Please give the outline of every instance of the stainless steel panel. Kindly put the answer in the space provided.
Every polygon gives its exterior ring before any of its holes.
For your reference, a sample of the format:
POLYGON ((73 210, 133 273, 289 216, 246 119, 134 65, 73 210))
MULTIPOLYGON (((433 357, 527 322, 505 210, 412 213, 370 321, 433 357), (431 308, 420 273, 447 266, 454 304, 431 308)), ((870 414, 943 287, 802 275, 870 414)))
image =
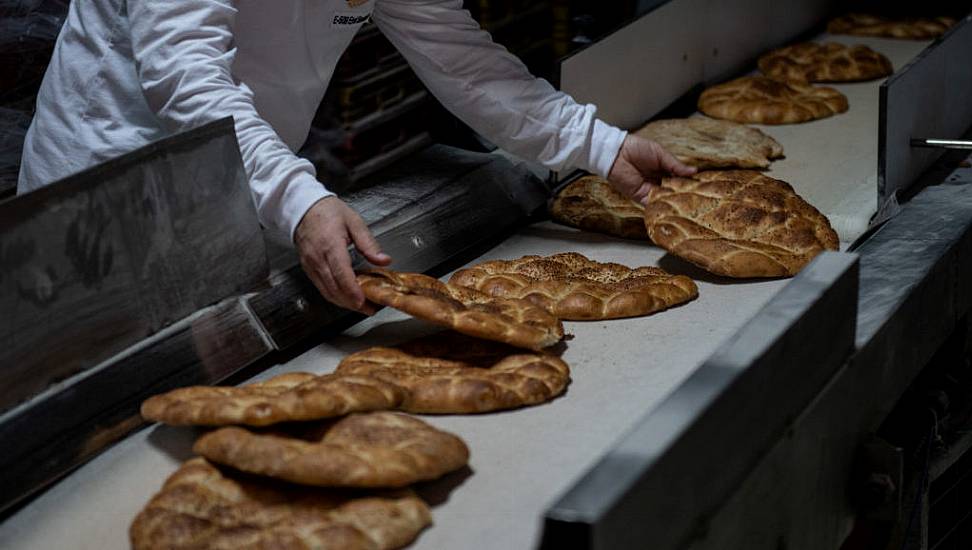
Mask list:
POLYGON ((269 353, 272 348, 261 327, 240 298, 231 298, 178 322, 104 363, 64 382, 54 391, 46 392, 0 416, 0 462, 0 511, 56 480, 144 423, 138 411, 142 401, 152 395, 183 386, 217 382, 269 353))
POLYGON ((946 178, 954 185, 941 185, 924 190, 860 248, 860 283, 857 352, 794 422, 786 437, 780 438, 735 495, 699 531, 690 550, 735 548, 811 550, 840 547, 861 510, 849 497, 858 452, 870 433, 875 433, 917 374, 925 367, 962 317, 968 315, 972 300, 972 194, 968 193, 972 178, 946 178))
POLYGON ((705 21, 699 22, 700 14, 706 14, 707 0, 673 0, 657 8, 601 40, 572 55, 560 63, 559 83, 561 89, 582 103, 592 103, 598 107, 598 116, 607 122, 623 128, 635 128, 703 80, 704 56, 708 53, 705 21))
POLYGON ((0 203, 0 346, 4 382, 0 387, 0 411, 7 410, 55 383, 100 363, 167 325, 225 297, 245 291, 265 279, 267 272, 264 247, 230 118, 151 145, 41 189, 0 203))
POLYGON ((705 520, 734 492, 759 460, 840 367, 853 349, 858 287, 857 257, 846 253, 822 253, 663 402, 639 421, 636 426, 547 512, 543 548, 641 548, 649 540, 653 549, 679 548, 686 544, 705 520))
POLYGON ((969 54, 972 50, 972 15, 968 15, 907 65, 899 70, 882 85, 880 95, 878 187, 878 200, 881 205, 892 196, 907 188, 942 155, 941 150, 912 146, 911 138, 924 138, 955 139, 964 137, 972 128, 972 70, 969 66, 969 54))

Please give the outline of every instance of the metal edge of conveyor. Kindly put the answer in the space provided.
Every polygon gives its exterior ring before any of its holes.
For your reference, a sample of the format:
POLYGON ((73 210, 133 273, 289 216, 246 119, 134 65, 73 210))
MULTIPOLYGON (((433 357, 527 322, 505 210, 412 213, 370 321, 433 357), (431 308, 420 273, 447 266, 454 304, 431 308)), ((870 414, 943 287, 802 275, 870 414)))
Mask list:
MULTIPOLYGON (((839 548, 858 518, 879 518, 883 522, 906 521, 910 514, 904 507, 907 488, 900 466, 874 459, 874 434, 908 388, 972 308, 972 282, 966 274, 972 271, 972 170, 961 168, 945 175, 904 204, 899 215, 887 222, 859 247, 860 271, 855 352, 792 424, 785 437, 779 438, 739 489, 715 515, 705 518, 690 547, 695 550, 761 546, 768 547, 839 548), (874 478, 888 480, 877 487, 871 485, 874 478), (787 491, 774 490, 783 485, 787 491)), ((894 450, 884 443, 882 453, 894 450)))
MULTIPOLYGON (((0 513, 13 507, 144 424, 137 411, 141 402, 151 395, 188 385, 216 383, 249 366, 273 359, 273 354, 351 325, 362 317, 326 303, 297 265, 276 273, 250 293, 232 296, 181 319, 80 374, 69 377, 0 417, 0 444, 17 452, 4 453, 0 467, 0 513)), ((383 249, 394 257, 396 269, 429 272, 492 244, 516 228, 545 203, 547 190, 531 172, 498 155, 467 152, 435 145, 370 178, 380 183, 344 197, 353 207, 366 208, 378 203, 384 210, 372 215, 370 226, 383 249), (431 165, 434 175, 424 178, 414 201, 402 200, 401 191, 410 187, 407 180, 431 165), (390 196, 381 195, 386 185, 390 196)))
POLYGON ((864 513, 851 499, 859 451, 916 376, 972 305, 972 200, 970 171, 962 170, 923 190, 858 248, 858 255, 826 254, 810 265, 655 409, 650 412, 546 512, 542 548, 637 548, 650 539, 653 548, 721 548, 752 541, 752 529, 759 525, 761 541, 780 541, 794 536, 787 529, 797 525, 810 547, 832 547, 841 542, 833 530, 820 529, 813 521, 822 518, 836 526, 835 515, 864 513), (811 500, 806 493, 764 490, 799 478, 810 479, 804 486, 831 489, 811 500), (808 283, 801 279, 808 270, 830 274, 830 284, 808 283), (824 439, 830 444, 814 461, 800 456, 799 449, 817 448, 824 439), (844 270, 823 270, 815 262, 847 257, 844 270), (757 523, 740 524, 740 517, 757 523))
POLYGON ((715 511, 792 421, 824 385, 853 350, 857 301, 858 261, 854 254, 827 252, 816 258, 667 398, 644 417, 546 513, 542 548, 620 549, 641 547, 648 540, 654 549, 678 548, 689 539, 704 518, 715 511))
MULTIPOLYGON (((942 36, 938 38, 907 64, 892 75, 881 85, 879 96, 877 189, 879 208, 899 199, 901 194, 944 153, 946 149, 913 145, 913 140, 942 139, 958 139, 972 132, 972 71, 968 71, 968 52, 972 50, 972 13, 960 20, 942 36)), ((889 215, 875 221, 884 221, 889 215)))

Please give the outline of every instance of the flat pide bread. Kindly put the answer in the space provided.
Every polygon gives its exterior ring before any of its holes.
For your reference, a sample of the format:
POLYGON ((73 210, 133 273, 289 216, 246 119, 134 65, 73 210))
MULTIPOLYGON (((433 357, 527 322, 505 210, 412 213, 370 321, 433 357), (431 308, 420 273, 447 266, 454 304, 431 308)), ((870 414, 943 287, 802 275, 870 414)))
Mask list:
POLYGON ((797 195, 789 184, 754 171, 703 171, 690 178, 666 178, 650 193, 645 215, 646 226, 653 241, 670 252, 717 275, 740 278, 793 276, 823 250, 836 250, 839 245, 838 238, 825 216, 797 195))
POLYGON ((880 53, 864 45, 847 46, 836 43, 816 43, 808 42, 789 46, 770 51, 759 58, 758 65, 761 72, 774 79, 813 82, 850 82, 870 80, 887 76, 893 73, 893 67, 889 59, 880 53))
POLYGON ((144 418, 172 425, 218 426, 239 424, 254 426, 265 426, 281 422, 313 420, 340 416, 351 412, 390 409, 397 407, 405 397, 402 389, 371 378, 327 375, 323 376, 298 372, 280 375, 261 382, 238 387, 196 386, 182 388, 151 397, 142 404, 141 413, 144 418))
POLYGON ((491 295, 524 299, 543 307, 559 318, 570 320, 599 320, 647 315, 694 299, 698 294, 697 287, 691 279, 682 275, 673 275, 659 268, 646 266, 634 268, 615 263, 596 262, 578 253, 563 253, 550 256, 527 256, 514 260, 501 260, 489 261, 455 272, 449 283, 470 287, 491 295))
POLYGON ((771 160, 783 157, 783 148, 778 142, 758 129, 734 122, 703 117, 691 117, 682 119, 669 119, 653 121, 636 131, 635 134, 656 141, 683 163, 702 169, 727 168, 768 168, 771 160))
POLYGON ((435 479, 466 465, 469 457, 468 449, 462 440, 454 435, 437 429, 419 419, 402 413, 384 411, 367 413, 356 413, 332 422, 287 427, 287 431, 264 433, 255 432, 239 427, 224 427, 204 435, 197 440, 192 450, 211 461, 246 472, 302 484, 329 487, 382 488, 400 488, 417 482, 435 479))
POLYGON ((909 18, 890 18, 874 15, 858 13, 850 13, 833 19, 828 23, 827 31, 834 34, 843 34, 878 37, 919 40, 926 40, 935 38, 942 35, 957 21, 950 17, 909 18))
POLYGON ((414 413, 447 414, 471 414, 516 408, 546 402, 563 393, 570 381, 569 368, 560 358, 550 354, 528 353, 524 350, 455 333, 450 331, 392 348, 375 347, 349 355, 338 365, 337 372, 375 377, 407 389, 408 396, 400 409, 414 413))
POLYGON ((431 277, 415 273, 404 273, 383 269, 374 269, 358 274, 358 281, 367 299, 373 302, 398 309, 413 316, 468 335, 509 344, 514 346, 537 350, 556 344, 563 338, 563 326, 559 320, 542 308, 526 301, 496 298, 475 290, 455 285, 449 285, 431 277))
POLYGON ((830 87, 815 86, 799 82, 783 82, 763 76, 745 76, 707 89, 699 96, 698 107, 701 112, 712 117, 744 123, 772 124, 787 124, 804 122, 828 117, 848 110, 847 98, 840 92, 830 87))
POLYGON ((369 550, 390 550, 407 546, 432 521, 428 506, 410 491, 376 493, 354 492, 302 487, 223 471, 201 458, 194 458, 183 464, 138 514, 128 532, 135 550, 174 549, 196 549, 235 550, 241 548, 307 548, 369 550))
POLYGON ((617 236, 630 239, 646 240, 647 236, 642 222, 644 209, 642 205, 626 197, 614 189, 607 180, 592 174, 577 179, 564 187, 551 203, 550 210, 551 217, 558 222, 585 230, 617 236))

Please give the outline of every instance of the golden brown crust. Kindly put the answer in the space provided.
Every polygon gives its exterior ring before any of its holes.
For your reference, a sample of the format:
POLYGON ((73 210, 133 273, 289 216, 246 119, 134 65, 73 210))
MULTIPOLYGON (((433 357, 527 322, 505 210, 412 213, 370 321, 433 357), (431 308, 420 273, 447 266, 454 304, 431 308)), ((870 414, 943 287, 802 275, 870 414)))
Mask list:
POLYGON ((746 76, 708 88, 701 95, 698 102, 699 111, 716 118, 745 123, 772 124, 790 124, 825 118, 848 110, 848 104, 845 96, 834 88, 815 86, 798 82, 782 82, 763 76, 746 76))
POLYGON ((835 43, 820 44, 807 42, 772 50, 758 59, 758 68, 766 75, 775 79, 814 82, 849 82, 869 80, 893 74, 893 66, 888 58, 864 45, 847 46, 835 43))
POLYGON ((783 148, 778 142, 761 131, 735 122, 696 116, 691 118, 658 120, 648 123, 634 134, 656 141, 683 163, 702 169, 725 168, 768 168, 771 159, 783 157, 783 148))
POLYGON ((309 426, 292 427, 286 432, 258 433, 239 427, 225 427, 203 435, 195 444, 193 450, 211 461, 246 472, 302 484, 326 487, 399 488, 418 482, 434 479, 465 466, 470 454, 463 441, 455 435, 439 430, 416 418, 399 412, 355 413, 334 422, 309 426))
POLYGON ((395 408, 405 398, 402 390, 392 385, 364 377, 322 376, 299 372, 280 375, 264 381, 240 387, 196 386, 182 388, 151 397, 142 404, 141 413, 144 418, 172 425, 189 425, 218 426, 236 424, 263 426, 288 421, 314 420, 344 415, 350 412, 389 409, 395 408))
POLYGON ((515 260, 498 260, 485 262, 456 272, 449 283, 470 287, 494 296, 525 299, 546 309, 559 318, 571 320, 599 320, 647 315, 694 299, 699 293, 692 279, 681 275, 673 275, 657 267, 644 267, 632 268, 616 263, 604 263, 593 261, 578 253, 562 253, 546 257, 528 256, 515 260))
POLYGON ((903 18, 897 19, 861 13, 850 13, 833 19, 828 23, 827 31, 834 34, 844 34, 902 39, 923 40, 931 39, 942 35, 957 21, 950 17, 913 18, 903 18))
POLYGON ((672 253, 718 275, 741 278, 793 276, 823 250, 836 250, 839 246, 838 238, 825 216, 797 195, 790 185, 756 171, 703 171, 690 178, 665 178, 660 186, 651 192, 645 215, 646 226, 653 241, 672 253))
POLYGON ((526 353, 522 350, 453 333, 449 332, 406 343, 398 349, 374 348, 348 355, 338 367, 337 372, 376 377, 408 389, 408 395, 401 409, 415 413, 448 414, 481 413, 544 403, 563 393, 570 380, 568 365, 556 356, 539 353, 526 353))
POLYGON ((550 213, 553 219, 561 223, 589 231, 603 233, 631 239, 646 240, 647 236, 643 223, 643 206, 619 193, 604 179, 597 176, 588 175, 571 182, 559 193, 550 206, 550 213))
POLYGON ((129 530, 131 544, 135 550, 205 548, 217 550, 228 550, 266 548, 295 549, 390 550, 408 545, 431 521, 431 514, 426 504, 412 493, 405 491, 383 494, 366 494, 307 488, 223 472, 202 458, 195 458, 185 463, 165 483, 136 517, 129 530))
POLYGON ((563 338, 563 327, 560 321, 545 310, 526 301, 495 298, 475 290, 455 285, 449 285, 431 277, 414 273, 402 273, 384 269, 373 269, 358 275, 358 280, 367 299, 376 303, 396 308, 413 316, 469 335, 531 349, 538 350, 555 344, 563 338))

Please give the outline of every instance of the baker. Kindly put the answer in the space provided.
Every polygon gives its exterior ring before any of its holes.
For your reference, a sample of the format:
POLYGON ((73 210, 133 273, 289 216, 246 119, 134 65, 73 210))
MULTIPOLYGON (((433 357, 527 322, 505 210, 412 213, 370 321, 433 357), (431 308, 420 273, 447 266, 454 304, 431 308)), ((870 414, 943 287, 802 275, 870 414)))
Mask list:
POLYGON ((593 105, 582 105, 531 75, 520 61, 492 41, 456 0, 94 0, 72 2, 37 98, 37 110, 26 137, 17 192, 26 192, 164 137, 225 116, 233 116, 242 157, 261 223, 290 237, 298 252, 303 268, 325 298, 342 307, 365 311, 365 300, 353 273, 347 247, 352 243, 374 265, 390 263, 359 216, 317 180, 313 164, 293 154, 302 145, 337 62, 357 30, 370 18, 399 50, 429 89, 451 112, 504 149, 558 171, 574 166, 608 178, 619 191, 637 200, 645 199, 650 185, 667 172, 685 176, 694 173, 652 141, 628 134, 597 119, 593 105))

